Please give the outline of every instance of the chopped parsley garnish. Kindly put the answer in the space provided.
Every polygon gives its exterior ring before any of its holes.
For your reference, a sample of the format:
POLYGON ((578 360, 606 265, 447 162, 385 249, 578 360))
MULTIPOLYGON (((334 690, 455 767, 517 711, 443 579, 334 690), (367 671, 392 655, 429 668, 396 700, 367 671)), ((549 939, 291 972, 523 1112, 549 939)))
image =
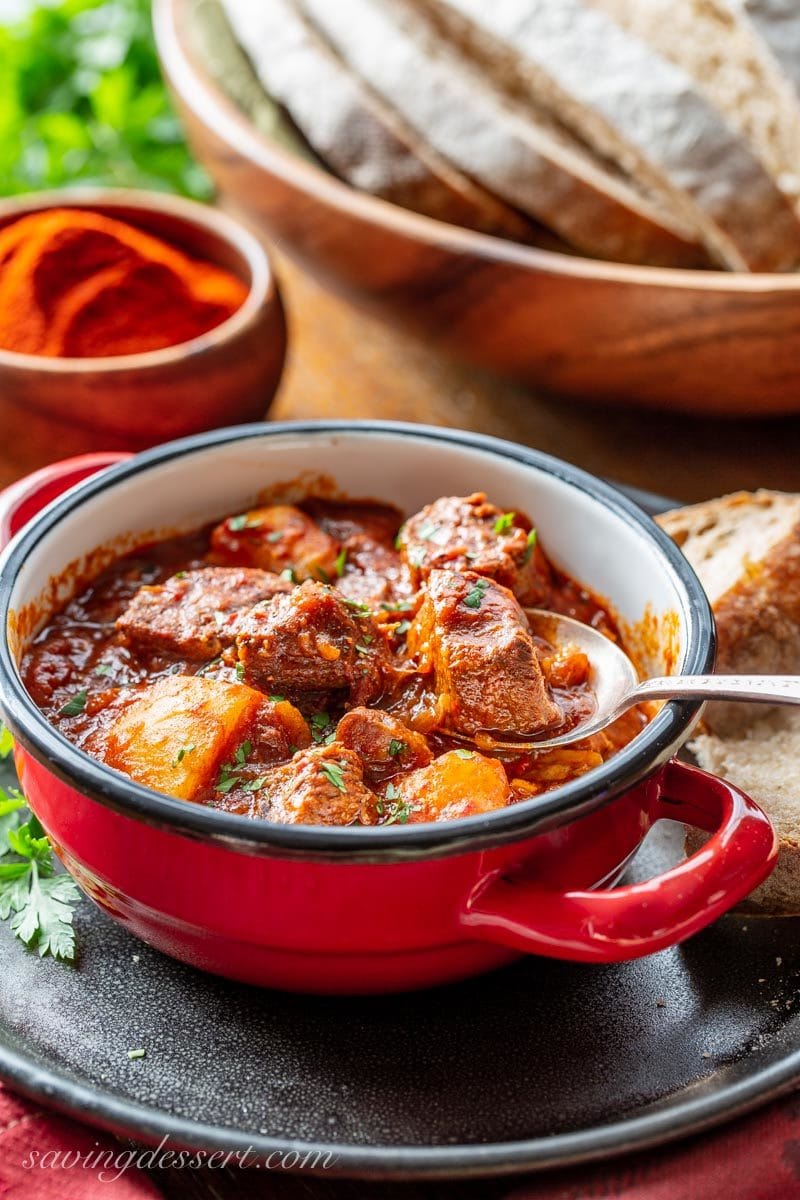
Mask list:
POLYGON ((95 667, 94 674, 100 676, 107 676, 112 674, 113 670, 112 665, 100 663, 95 667))
POLYGON ((271 702, 276 703, 281 703, 285 702, 286 698, 284 695, 278 694, 270 694, 268 698, 271 702))
POLYGON ((406 801, 399 801, 394 804, 391 812, 382 824, 386 826, 397 823, 403 824, 407 823, 413 807, 406 801))
POLYGON ((239 514, 229 519, 228 524, 231 531, 238 532, 247 528, 256 528, 262 525, 262 521, 259 517, 253 518, 248 514, 239 514))
POLYGON ((32 815, 26 823, 19 824, 19 811, 24 807, 24 800, 18 793, 11 798, 0 792, 0 822, 4 835, 0 851, 0 919, 10 919, 12 933, 42 957, 49 954, 63 961, 71 961, 75 955, 75 937, 73 927, 73 905, 81 898, 77 886, 68 874, 54 874, 54 860, 49 840, 36 817, 32 815))
POLYGON ((315 743, 320 744, 328 744, 334 740, 335 736, 335 731, 331 725, 331 718, 327 712, 318 712, 311 716, 310 721, 312 736, 315 743))
POLYGON ((261 790, 266 784, 267 780, 267 776, 262 776, 245 783, 242 789, 244 792, 251 793, 261 790))
POLYGON ((335 561, 335 569, 337 577, 342 577, 344 573, 347 560, 347 548, 343 546, 335 561))
POLYGON ((274 544, 281 540, 284 535, 284 531, 280 530, 275 530, 270 532, 267 536, 267 542, 274 544))
POLYGON ((280 572, 280 577, 296 584, 298 581, 294 569, 289 566, 280 572))
POLYGON ((394 631, 397 636, 402 636, 406 634, 411 627, 411 622, 404 618, 396 627, 394 631))
POLYGON ((476 610, 480 608, 490 582, 486 579, 480 579, 475 582, 470 591, 463 600, 463 604, 468 608, 476 610))
POLYGON ((413 605, 410 601, 406 601, 386 602, 381 605, 382 609, 387 612, 406 613, 413 611, 413 605))
POLYGON ((514 511, 504 513, 495 520, 494 525, 494 532, 499 535, 508 531, 513 525, 516 514, 514 511))
POLYGON ((179 570, 172 578, 176 580, 181 580, 187 578, 187 571, 183 570, 179 570))
POLYGON ((392 738, 389 744, 388 752, 390 756, 399 756, 408 748, 406 743, 403 741, 398 739, 392 738))
POLYGON ((331 784, 340 791, 344 792, 346 787, 343 775, 344 764, 332 762, 326 762, 322 764, 321 770, 331 784))
POLYGON ((474 752, 470 750, 462 748, 458 748, 454 752, 457 756, 462 759, 470 759, 474 757, 474 752))
POLYGON ((78 715, 84 712, 89 694, 85 688, 77 693, 63 704, 59 711, 59 715, 70 717, 78 715))
POLYGON ((245 669, 244 665, 241 661, 237 662, 235 667, 236 677, 238 681, 242 681, 244 679, 245 669))
POLYGON ((392 801, 398 799, 400 795, 400 791, 394 783, 390 782, 387 786, 385 793, 385 799, 392 801))
POLYGON ((205 676, 210 671, 214 669, 220 665, 222 661, 221 656, 220 656, 206 664, 196 673, 200 676, 205 676))
POLYGON ((419 537, 423 540, 427 541, 431 540, 440 528, 439 524, 432 522, 426 522, 420 530, 419 537))
POLYGON ((342 596, 341 599, 344 604, 349 608, 358 613, 364 615, 370 614, 371 610, 369 606, 363 603, 346 596, 342 596))
POLYGON ((523 564, 527 564, 530 559, 538 537, 536 528, 532 528, 529 532, 527 536, 526 550, 523 560, 523 564))
POLYGON ((426 556, 425 549, 419 548, 409 554, 408 559, 411 565, 418 568, 424 564, 426 556))
POLYGON ((227 794, 236 786, 241 783, 241 773, 246 765, 248 757, 252 751, 252 744, 248 739, 236 750, 233 763, 226 763, 221 766, 218 781, 214 789, 216 793, 227 794))
POLYGON ((355 647, 356 652, 360 654, 365 655, 370 653, 370 646, 362 644, 356 644, 355 647))
POLYGON ((143 1048, 138 1048, 134 1049, 127 1050, 127 1056, 130 1061, 143 1059, 146 1055, 146 1050, 143 1048))
POLYGON ((314 570, 320 580, 326 584, 330 584, 330 575, 321 565, 315 565, 314 570))
POLYGON ((405 522, 400 528, 397 533, 394 540, 394 546, 398 551, 402 549, 403 543, 403 534, 405 527, 405 522))
POLYGON ((180 748, 172 764, 173 768, 179 766, 187 755, 193 752, 196 748, 195 744, 189 744, 180 748))

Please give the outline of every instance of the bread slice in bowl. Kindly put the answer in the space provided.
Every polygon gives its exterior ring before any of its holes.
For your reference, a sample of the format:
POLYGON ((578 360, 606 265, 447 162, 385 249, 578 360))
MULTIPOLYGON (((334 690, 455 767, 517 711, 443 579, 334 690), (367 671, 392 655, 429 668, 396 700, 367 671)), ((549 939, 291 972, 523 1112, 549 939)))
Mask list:
POLYGON ((526 242, 536 240, 536 230, 521 215, 453 167, 413 133, 340 61, 304 18, 292 0, 222 0, 225 15, 268 95, 282 106, 315 153, 341 178, 367 192, 444 221, 526 242))
MULTIPOLYGON (((796 204, 800 203, 800 97, 745 7, 728 0, 591 0, 594 5, 691 75, 700 90, 751 147, 779 188, 796 204)), ((800 39, 800 7, 796 6, 795 24, 800 39)), ((771 0, 772 9, 782 7, 771 0)))
POLYGON ((716 262, 733 270, 775 271, 793 269, 799 262, 800 224, 794 209, 749 146, 701 92, 689 74, 633 36, 587 0, 413 0, 437 21, 442 32, 490 76, 495 86, 545 108, 601 156, 611 160, 700 235, 716 262))
POLYGON ((453 166, 551 229, 579 251, 610 260, 678 266, 708 264, 708 258, 691 230, 646 196, 609 164, 604 164, 546 114, 529 106, 521 114, 426 20, 400 0, 298 0, 303 11, 349 67, 430 146, 453 166))

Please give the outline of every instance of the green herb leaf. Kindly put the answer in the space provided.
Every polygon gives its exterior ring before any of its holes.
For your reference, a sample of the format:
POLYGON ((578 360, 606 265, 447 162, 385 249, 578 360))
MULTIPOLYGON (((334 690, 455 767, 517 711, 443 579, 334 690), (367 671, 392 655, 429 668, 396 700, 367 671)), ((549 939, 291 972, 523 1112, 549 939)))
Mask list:
POLYGON ((387 786, 385 793, 385 798, 391 801, 395 800, 400 796, 400 792, 398 788, 394 783, 390 782, 387 786))
POLYGON ((344 764, 338 764, 334 762, 324 762, 321 767, 323 773, 331 784, 339 790, 344 792, 346 787, 343 775, 344 764))
POLYGON ((249 781, 243 785, 242 791, 249 793, 252 793, 263 789, 267 782, 267 776, 262 776, 249 781))
POLYGON ((480 608, 489 585, 489 581, 485 579, 478 579, 462 602, 468 608, 476 610, 480 608))
POLYGON ((508 531, 513 525, 516 516, 515 512, 511 511, 502 514, 494 523, 494 532, 499 535, 508 531))
POLYGON ((347 548, 343 546, 335 561, 335 569, 337 577, 341 578, 344 574, 347 558, 347 548))
POLYGON ((59 715, 70 717, 78 715, 84 712, 89 694, 85 688, 77 693, 62 705, 59 711, 59 715))
POLYGON ((397 636, 402 636, 406 634, 411 627, 411 622, 404 618, 396 627, 394 631, 397 636))
POLYGON ((236 677, 238 681, 243 681, 245 673, 245 668, 243 663, 240 661, 237 662, 235 667, 236 677))
POLYGON ((9 833, 17 829, 21 822, 21 813, 25 805, 24 797, 14 788, 8 794, 0 788, 0 859, 11 852, 11 847, 8 840, 9 833))
POLYGON ((288 567, 280 572, 280 577, 296 584, 297 580, 296 574, 293 568, 288 567))
POLYGON ((440 528, 439 524, 431 522, 426 522, 420 530, 419 535, 421 539, 426 541, 431 540, 440 528))
POLYGON ((533 550, 536 544, 538 536, 536 528, 532 528, 528 533, 525 554, 523 560, 523 564, 527 564, 532 556, 533 550))
POLYGON ((276 703, 281 703, 285 702, 286 698, 284 695, 278 694, 270 694, 268 698, 271 702, 276 703))
POLYGON ((350 609, 362 615, 366 615, 371 613, 370 606, 346 596, 341 596, 342 602, 350 609))
POLYGON ((196 748, 195 744, 189 744, 180 748, 172 764, 173 768, 181 764, 186 755, 192 753, 196 748))
POLYGON ((404 824, 408 822, 413 807, 406 801, 398 801, 394 806, 387 818, 382 824, 386 826, 397 823, 404 824))
POLYGON ((246 528, 248 524, 248 518, 247 514, 239 514, 228 519, 228 526, 231 531, 238 532, 246 528))
POLYGON ((392 738, 389 744, 388 752, 390 756, 399 756, 408 748, 406 743, 403 741, 398 739, 392 738))
POLYGON ((405 528, 405 522, 400 528, 397 533, 394 540, 394 546, 397 551, 401 550, 403 546, 403 535, 405 528))
POLYGON ((474 757, 474 752, 464 748, 460 748, 453 751, 457 756, 462 759, 470 759, 474 757))
POLYGON ((143 1059, 146 1055, 146 1050, 143 1048, 135 1048, 127 1051, 127 1055, 128 1059, 133 1061, 143 1059))
POLYGON ((104 664, 100 663, 95 667, 94 674, 98 676, 108 676, 112 674, 113 670, 112 666, 108 664, 104 664))
POLYGON ((284 531, 280 530, 275 530, 270 532, 267 536, 267 542, 274 544, 280 541, 284 536, 284 531))
MULTIPOLYGON (((58 959, 73 960, 75 953, 75 938, 72 926, 74 905, 81 895, 69 875, 54 874, 53 856, 49 841, 36 817, 31 816, 27 823, 6 830, 7 843, 17 861, 0 861, 0 919, 11 919, 12 932, 42 957, 49 954, 58 959)), ((2 806, 6 816, 15 813, 21 806, 17 797, 5 797, 2 806)))
POLYGON ((9 731, 4 725, 0 725, 0 760, 6 760, 12 752, 14 745, 13 738, 9 731))

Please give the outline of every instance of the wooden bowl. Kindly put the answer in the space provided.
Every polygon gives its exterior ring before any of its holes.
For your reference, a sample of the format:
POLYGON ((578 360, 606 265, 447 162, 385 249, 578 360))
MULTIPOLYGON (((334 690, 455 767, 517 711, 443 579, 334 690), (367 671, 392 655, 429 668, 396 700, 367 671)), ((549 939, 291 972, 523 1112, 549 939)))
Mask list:
POLYGON ((548 389, 588 399, 705 414, 760 415, 800 411, 800 275, 767 275, 638 267, 586 259, 511 243, 435 221, 359 192, 265 137, 231 104, 195 56, 188 38, 188 0, 155 0, 156 35, 162 64, 184 117, 193 147, 225 196, 319 278, 343 294, 426 336, 457 357, 548 389))
POLYGON ((91 451, 135 450, 188 434, 264 417, 280 381, 287 339, 282 304, 267 254, 256 238, 232 218, 199 203, 159 193, 90 189, 41 193, 0 202, 0 227, 32 211, 54 207, 86 208, 122 219, 181 247, 194 256, 225 266, 250 285, 246 301, 230 318, 198 338, 157 351, 99 358, 51 358, 0 350, 0 412, 5 444, 12 448, 16 466, 27 469, 62 457, 91 451))

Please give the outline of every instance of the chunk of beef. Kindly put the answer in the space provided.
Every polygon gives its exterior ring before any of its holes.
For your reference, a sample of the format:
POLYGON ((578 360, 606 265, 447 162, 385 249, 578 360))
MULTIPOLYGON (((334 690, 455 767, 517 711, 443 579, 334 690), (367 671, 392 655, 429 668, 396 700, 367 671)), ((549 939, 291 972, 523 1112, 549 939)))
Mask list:
POLYGON ((473 751, 455 750, 443 754, 428 765, 392 780, 391 799, 384 799, 381 804, 390 819, 405 823, 445 820, 475 815, 506 807, 512 798, 512 793, 504 768, 500 762, 473 751))
POLYGON ((336 740, 356 753, 362 762, 365 776, 372 785, 378 784, 401 772, 424 766, 431 762, 433 756, 424 736, 410 729, 399 720, 387 712, 360 707, 350 710, 339 722, 336 732, 336 740))
POLYGON ((104 735, 103 757, 108 764, 154 790, 185 800, 199 799, 215 778, 222 764, 248 735, 265 700, 260 693, 242 684, 221 683, 198 676, 168 676, 143 689, 136 689, 136 698, 121 711, 104 735))
POLYGON ((550 696, 527 620, 512 592, 494 581, 470 571, 461 572, 438 570, 430 572, 425 600, 409 632, 409 649, 419 655, 421 668, 434 671, 438 718, 442 725, 469 736, 484 729, 530 735, 563 722, 562 714, 550 696))
POLYGON ((243 615, 236 641, 238 657, 243 669, 245 681, 270 692, 296 694, 311 691, 349 689, 362 703, 381 694, 381 644, 377 630, 330 587, 308 580, 288 595, 275 598, 270 604, 256 606, 243 615))
POLYGON ((331 582, 336 576, 340 544, 321 529, 308 514, 291 505, 270 505, 230 517, 216 526, 211 535, 211 558, 216 562, 257 567, 278 573, 289 570, 296 581, 312 578, 331 582))
POLYGON ((374 823, 375 797, 363 781, 361 762, 354 752, 335 742, 328 745, 315 746, 297 753, 291 761, 270 771, 257 795, 255 814, 270 821, 287 824, 339 825, 374 823))
POLYGON ((226 647, 233 644, 242 612, 259 602, 292 590, 293 585, 275 574, 254 568, 231 568, 210 567, 178 573, 162 585, 141 587, 115 625, 134 651, 168 654, 194 661, 208 661, 219 656, 226 647))
POLYGON ((339 542, 344 552, 339 564, 337 587, 347 596, 375 610, 388 606, 409 606, 416 592, 409 571, 395 546, 395 539, 402 520, 399 510, 391 506, 365 502, 334 502, 311 499, 304 506, 323 531, 339 542))
POLYGON ((445 497, 436 500, 407 521, 400 534, 401 552, 410 569, 414 586, 420 586, 434 569, 471 570, 493 579, 512 590, 522 603, 531 606, 541 605, 548 595, 550 584, 550 568, 528 521, 522 514, 505 514, 488 500, 483 492, 466 497, 445 497))

